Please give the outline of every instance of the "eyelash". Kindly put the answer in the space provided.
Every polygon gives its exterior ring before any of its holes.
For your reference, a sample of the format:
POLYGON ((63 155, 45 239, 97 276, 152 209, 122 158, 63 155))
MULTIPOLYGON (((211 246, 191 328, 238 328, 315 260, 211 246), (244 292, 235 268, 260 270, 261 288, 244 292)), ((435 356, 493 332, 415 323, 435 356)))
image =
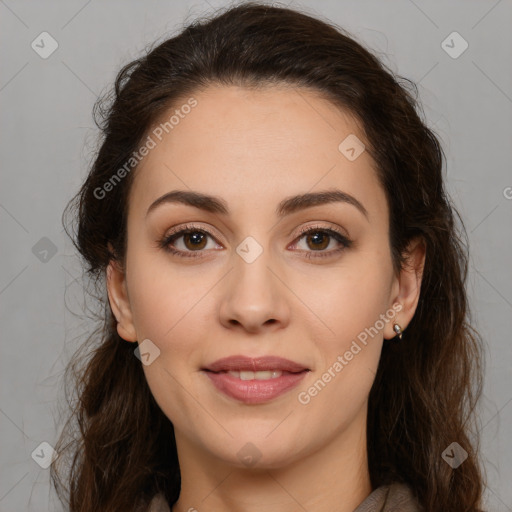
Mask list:
MULTIPOLYGON (((321 232, 330 236, 342 245, 340 248, 329 251, 307 251, 306 258, 318 258, 329 257, 339 253, 344 250, 351 247, 353 242, 337 230, 318 226, 309 227, 301 229, 296 240, 298 241, 308 234, 321 232)), ((176 256, 186 258, 193 258, 202 257, 200 254, 205 251, 183 251, 173 248, 170 244, 185 234, 198 233, 202 233, 214 238, 213 234, 206 229, 197 227, 192 225, 186 225, 183 229, 171 233, 158 241, 158 247, 176 256)))

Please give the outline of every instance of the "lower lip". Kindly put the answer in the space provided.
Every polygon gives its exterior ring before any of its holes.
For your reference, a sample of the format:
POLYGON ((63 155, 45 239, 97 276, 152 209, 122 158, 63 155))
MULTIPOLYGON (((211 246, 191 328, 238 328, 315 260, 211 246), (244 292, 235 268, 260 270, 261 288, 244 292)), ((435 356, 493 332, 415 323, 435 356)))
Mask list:
POLYGON ((209 371, 204 371, 208 376, 216 388, 228 396, 247 404, 255 404, 267 402, 279 396, 297 386, 309 371, 305 371, 298 373, 285 374, 276 378, 265 380, 248 380, 244 381, 229 374, 224 372, 216 373, 209 371))

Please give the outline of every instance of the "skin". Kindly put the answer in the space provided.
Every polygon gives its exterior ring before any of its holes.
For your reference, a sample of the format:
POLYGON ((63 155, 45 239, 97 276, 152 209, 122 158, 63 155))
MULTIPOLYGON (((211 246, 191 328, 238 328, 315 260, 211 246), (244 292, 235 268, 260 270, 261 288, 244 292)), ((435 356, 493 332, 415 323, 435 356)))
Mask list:
MULTIPOLYGON (((273 85, 257 91, 235 86, 210 86, 193 95, 199 104, 170 131, 137 168, 129 199, 126 269, 111 262, 107 270, 108 295, 120 337, 133 343, 148 339, 160 349, 160 355, 143 370, 156 401, 174 426, 182 479, 181 495, 172 512, 194 509, 214 511, 351 512, 372 492, 367 463, 366 428, 368 398, 384 341, 394 337, 394 320, 405 329, 414 314, 418 301, 425 255, 424 245, 416 241, 410 246, 410 269, 394 275, 388 238, 389 221, 387 200, 375 174, 375 164, 367 151, 351 162, 337 148, 350 133, 365 141, 358 122, 313 91, 273 85), (237 354, 252 356, 276 355, 300 362, 312 370, 296 388, 267 403, 247 406, 218 392, 199 368, 220 358, 237 354), (307 405, 298 402, 298 394, 313 385, 362 332, 395 304, 403 307, 307 405), (368 219, 350 203, 332 203, 301 210, 279 220, 274 211, 279 201, 294 194, 337 188, 356 197, 368 211, 368 219), (191 223, 213 233, 201 247, 201 258, 175 257, 156 245, 172 228, 191 223), (145 216, 149 205, 164 193, 177 189, 197 191, 221 197, 228 203, 230 215, 211 214, 184 204, 164 204, 145 216), (302 227, 338 228, 354 242, 352 246, 322 259, 316 246, 297 230, 302 227), (247 236, 252 236, 264 250, 254 262, 248 264, 235 250, 247 236), (253 443, 260 458, 254 466, 244 465, 237 454, 246 443, 253 443)), ((193 253, 194 245, 182 237, 174 241, 174 248, 193 253)), ((320 249, 326 254, 342 246, 332 237, 320 249)))

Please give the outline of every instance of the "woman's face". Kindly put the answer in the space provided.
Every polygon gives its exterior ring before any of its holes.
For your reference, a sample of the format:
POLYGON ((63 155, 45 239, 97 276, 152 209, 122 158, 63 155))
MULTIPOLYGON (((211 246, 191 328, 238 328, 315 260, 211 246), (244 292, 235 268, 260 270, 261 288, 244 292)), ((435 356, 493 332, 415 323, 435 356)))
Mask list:
MULTIPOLYGON (((146 378, 157 403, 174 425, 180 458, 191 453, 238 466, 279 467, 326 447, 365 445, 366 405, 379 360, 383 338, 394 338, 393 321, 406 325, 415 306, 410 292, 393 273, 388 237, 389 221, 386 197, 377 180, 373 161, 360 142, 365 139, 356 121, 310 90, 273 86, 255 92, 241 87, 212 86, 194 95, 197 104, 189 108, 176 105, 164 121, 178 110, 171 126, 149 133, 155 144, 138 167, 129 200, 126 275, 109 266, 109 295, 122 338, 140 343, 146 378), (249 360, 271 356, 288 359, 307 371, 291 374, 229 374, 204 371, 213 363, 229 356, 246 356, 249 360), (163 201, 151 208, 157 198, 177 190, 212 196, 223 206, 206 209, 181 202, 163 201), (192 230, 167 242, 177 255, 159 245, 161 240, 185 228, 192 230), (329 191, 339 195, 319 197, 311 202, 306 195, 329 191), (399 313, 399 304, 410 305, 399 313)), ((277 370, 287 367, 276 361, 270 363, 277 370)))

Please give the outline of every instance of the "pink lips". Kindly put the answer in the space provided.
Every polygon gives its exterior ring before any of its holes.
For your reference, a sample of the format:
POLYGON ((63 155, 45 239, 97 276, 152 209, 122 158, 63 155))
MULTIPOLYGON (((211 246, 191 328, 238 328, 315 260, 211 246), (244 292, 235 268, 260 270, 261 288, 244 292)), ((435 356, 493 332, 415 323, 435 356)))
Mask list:
POLYGON ((227 371, 254 371, 277 370, 285 371, 295 373, 308 369, 305 366, 290 360, 275 356, 267 356, 256 358, 252 358, 241 355, 237 355, 220 359, 203 368, 212 372, 227 371))
POLYGON ((217 360, 203 369, 217 389, 230 397, 248 404, 254 404, 266 402, 277 397, 296 386, 308 373, 309 369, 298 363, 275 356, 270 356, 254 358, 238 355, 217 360), (282 376, 265 380, 242 380, 228 373, 230 371, 268 371, 277 370, 282 371, 282 376))

